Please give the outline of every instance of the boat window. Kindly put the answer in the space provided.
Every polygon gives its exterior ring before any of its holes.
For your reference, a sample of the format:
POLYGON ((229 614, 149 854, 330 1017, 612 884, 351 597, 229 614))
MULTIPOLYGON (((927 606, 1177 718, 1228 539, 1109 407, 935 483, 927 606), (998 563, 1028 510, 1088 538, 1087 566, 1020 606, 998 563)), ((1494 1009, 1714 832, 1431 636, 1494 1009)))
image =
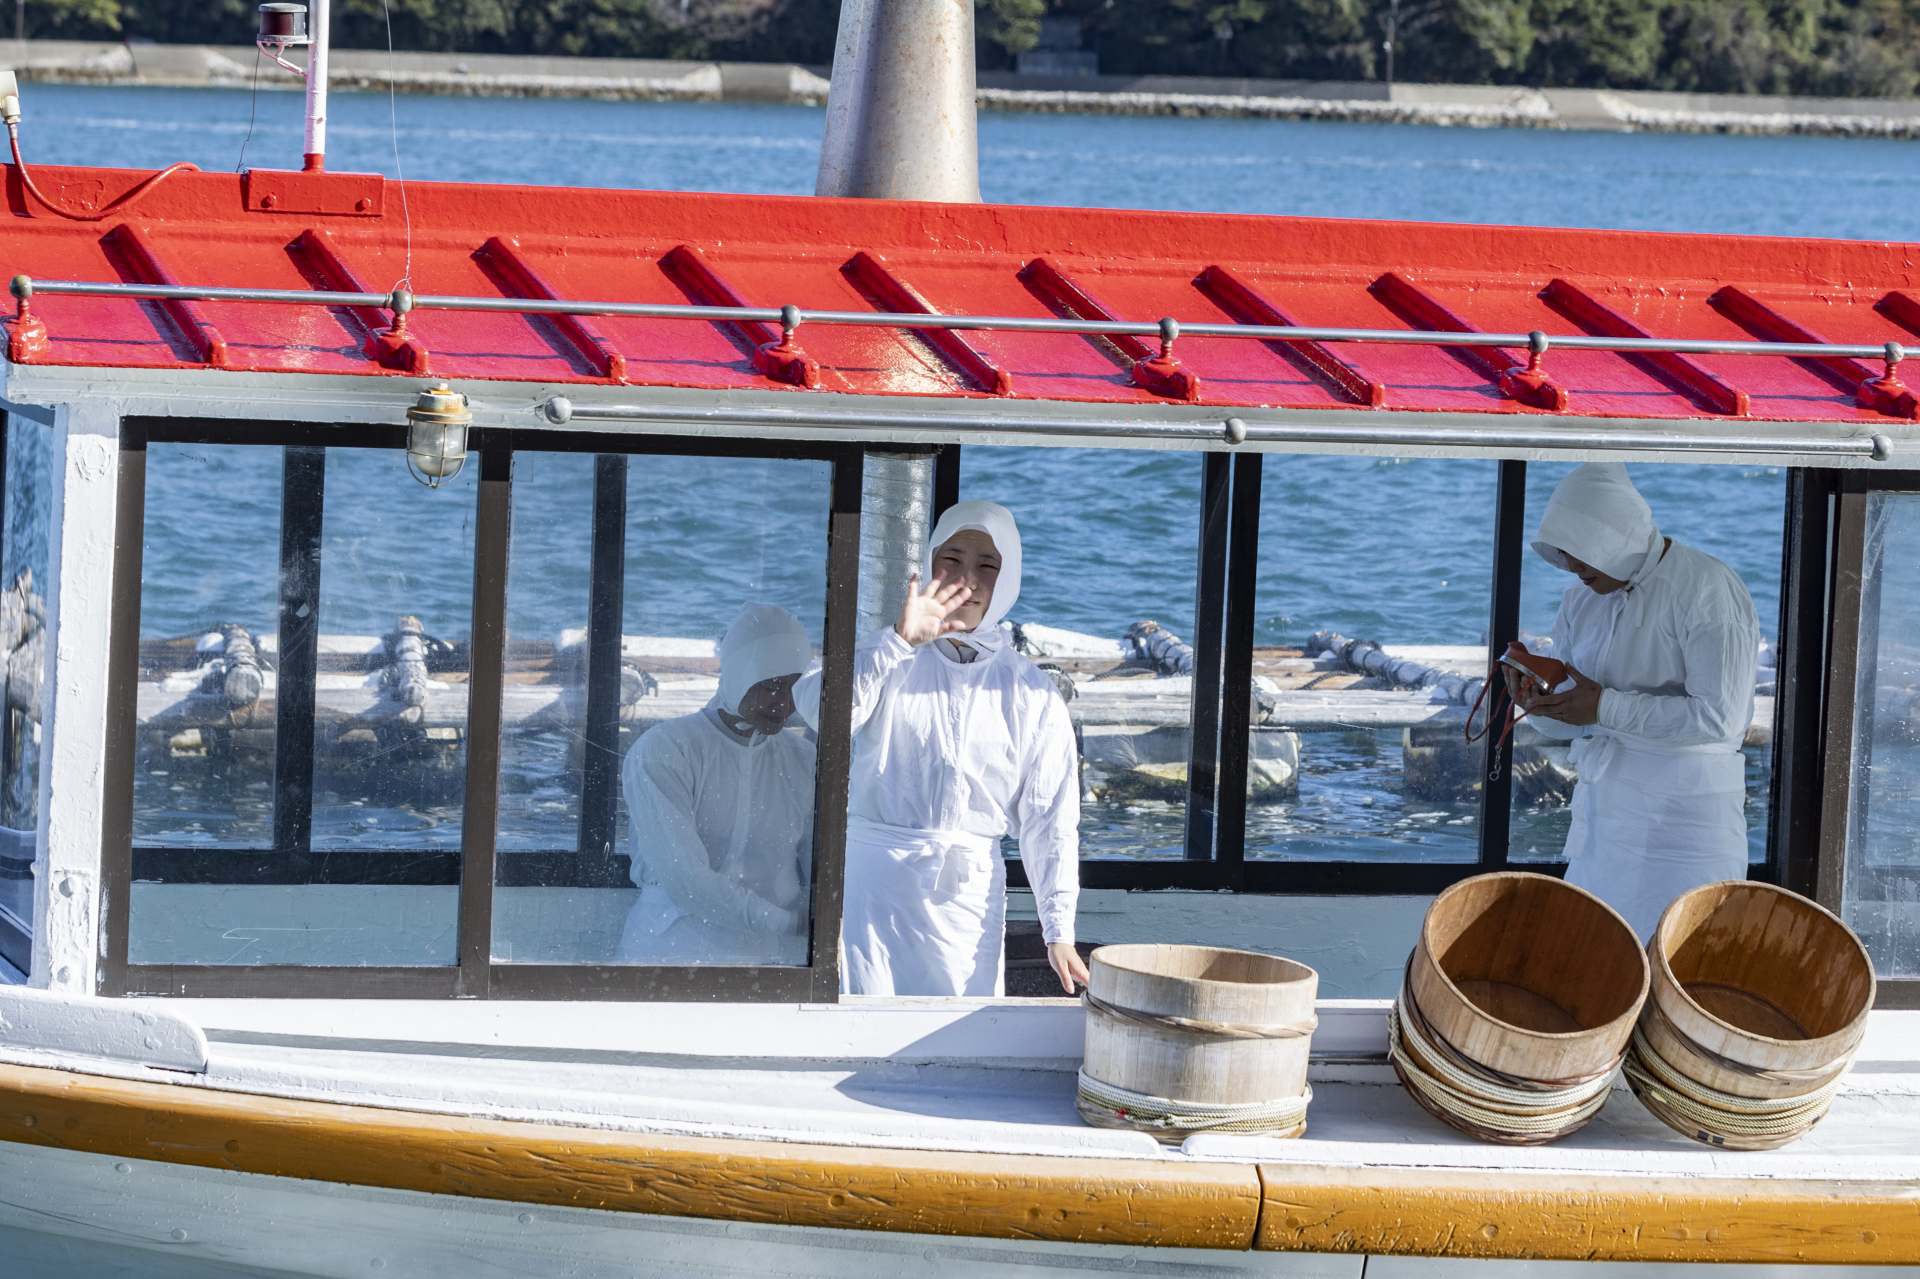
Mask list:
POLYGON ((46 647, 43 629, 45 597, 51 583, 48 567, 52 483, 50 431, 29 419, 7 417, 4 437, 4 491, 0 493, 3 533, 0 537, 0 657, 4 658, 5 703, 0 703, 0 957, 24 975, 30 965, 34 857, 39 810, 39 772, 46 647))
POLYGON ((154 441, 147 448, 141 584, 141 672, 133 782, 134 869, 129 958, 134 964, 389 967, 453 963, 462 801, 475 483, 458 476, 431 492, 413 481, 388 450, 250 447, 154 441))
POLYGON ((1476 862, 1487 749, 1462 731, 1486 665, 1496 463, 1478 461, 1274 455, 1265 459, 1260 482, 1246 791, 1246 856, 1249 861, 1436 864, 1476 862))
MULTIPOLYGON (((1717 557, 1737 573, 1753 599, 1762 643, 1756 661, 1756 698, 1745 746, 1746 816, 1750 864, 1763 868, 1768 862, 1772 792, 1775 672, 1779 630, 1786 484, 1784 468, 1637 464, 1628 469, 1666 537, 1717 557)), ((1548 740, 1523 723, 1514 738, 1510 858, 1517 863, 1560 862, 1570 823, 1570 798, 1576 774, 1565 746, 1548 740)), ((1573 579, 1532 551, 1531 539, 1551 494, 1572 464, 1546 463, 1527 467, 1526 546, 1522 555, 1520 637, 1533 650, 1552 652, 1548 641, 1561 599, 1573 579)))
POLYGON ((122 424, 121 518, 136 538, 115 569, 120 608, 138 609, 138 642, 114 645, 106 755, 103 988, 110 993, 545 998, 833 998, 863 455, 853 446, 470 431, 466 465, 429 488, 408 469, 402 428, 129 419, 122 424), (805 725, 792 715, 796 679, 820 669, 805 725))
MULTIPOLYGON (((1197 455, 1138 451, 971 447, 965 450, 961 497, 1000 502, 1013 512, 1021 535, 1023 565, 1021 593, 1010 617, 1017 646, 1050 675, 1067 699, 1083 758, 1080 848, 1082 860, 1161 860, 1188 857, 1189 766, 1195 697, 1197 549, 1204 459, 1197 455)), ((1017 842, 1008 840, 1008 855, 1017 855, 1017 842)))
POLYGON ((515 461, 501 780, 493 927, 493 957, 505 963, 620 965, 803 965, 809 950, 817 737, 793 709, 794 680, 818 663, 825 622, 831 464, 815 459, 687 456, 659 457, 518 452, 515 461))
POLYGON ((1920 492, 1879 492, 1866 494, 1850 757, 1851 807, 1846 815, 1843 865, 1830 868, 1840 872, 1839 902, 1823 896, 1863 938, 1881 979, 1909 983, 1920 976, 1920 827, 1920 639, 1920 492))

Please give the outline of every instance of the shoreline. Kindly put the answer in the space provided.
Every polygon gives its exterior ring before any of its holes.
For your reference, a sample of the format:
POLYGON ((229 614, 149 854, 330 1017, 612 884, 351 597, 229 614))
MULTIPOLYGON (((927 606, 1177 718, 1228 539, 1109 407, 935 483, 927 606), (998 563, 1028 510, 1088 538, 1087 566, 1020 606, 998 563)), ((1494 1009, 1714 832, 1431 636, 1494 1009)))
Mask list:
MULTIPOLYGON (((978 76, 980 108, 1008 112, 1338 121, 1439 126, 1920 139, 1920 99, 1832 99, 1615 90, 1150 76, 1047 77, 985 71, 978 76)), ((334 49, 331 84, 344 91, 385 91, 390 80, 400 92, 487 97, 570 97, 626 101, 696 101, 823 105, 829 85, 824 69, 785 63, 738 63, 408 52, 334 49)), ((168 45, 38 40, 0 42, 0 59, 30 82, 165 87, 248 87, 254 83, 255 51, 249 46, 168 45)), ((269 67, 259 78, 260 88, 291 92, 300 85, 292 76, 269 67)))

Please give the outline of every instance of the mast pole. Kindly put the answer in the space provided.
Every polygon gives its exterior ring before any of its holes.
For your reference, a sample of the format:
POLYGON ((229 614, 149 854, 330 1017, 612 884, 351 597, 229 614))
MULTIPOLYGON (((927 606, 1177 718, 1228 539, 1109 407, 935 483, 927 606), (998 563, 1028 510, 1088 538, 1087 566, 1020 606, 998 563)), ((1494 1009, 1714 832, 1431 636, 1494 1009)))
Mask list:
POLYGON ((330 0, 309 0, 309 19, 311 42, 306 74, 306 112, 303 169, 307 171, 324 170, 330 41, 330 0))

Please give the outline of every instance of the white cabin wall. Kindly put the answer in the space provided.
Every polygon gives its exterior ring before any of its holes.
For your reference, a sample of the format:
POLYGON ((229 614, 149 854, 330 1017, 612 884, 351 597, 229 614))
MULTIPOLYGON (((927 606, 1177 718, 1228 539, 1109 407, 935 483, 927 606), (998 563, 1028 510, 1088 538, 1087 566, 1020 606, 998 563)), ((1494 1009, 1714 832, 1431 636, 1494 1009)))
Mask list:
MULTIPOLYGON (((1312 967, 1319 973, 1321 998, 1391 998, 1397 991, 1405 964, 1431 898, 1400 896, 1267 896, 1221 892, 1089 890, 1081 893, 1076 934, 1083 943, 1157 942, 1221 946, 1279 954, 1312 967)), ((1013 919, 1035 919, 1031 893, 1013 892, 1008 908, 1013 919)))
POLYGON ((53 654, 47 684, 35 867, 32 984, 77 994, 95 992, 100 957, 102 820, 112 574, 120 452, 118 405, 93 399, 59 408, 53 424, 50 577, 43 594, 53 654))

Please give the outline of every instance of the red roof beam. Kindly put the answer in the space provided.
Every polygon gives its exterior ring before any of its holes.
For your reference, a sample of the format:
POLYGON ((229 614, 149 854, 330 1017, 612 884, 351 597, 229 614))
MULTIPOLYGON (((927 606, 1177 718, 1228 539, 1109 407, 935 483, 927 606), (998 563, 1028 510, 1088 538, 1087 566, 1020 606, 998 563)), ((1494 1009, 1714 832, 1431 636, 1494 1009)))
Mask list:
MULTIPOLYGON (((1087 335, 1097 345, 1105 344, 1120 353, 1134 383, 1151 393, 1192 402, 1200 397, 1200 379, 1175 358, 1171 349, 1178 334, 1178 323, 1170 318, 1161 320, 1161 348, 1156 352, 1143 337, 1130 334, 1087 335)), ((1020 271, 1018 278, 1039 298, 1058 314, 1075 319, 1103 323, 1120 323, 1117 314, 1045 258, 1035 258, 1020 271)))
MULTIPOLYGON (((1623 357, 1641 364, 1710 412, 1747 417, 1751 408, 1749 393, 1732 386, 1687 356, 1673 352, 1622 353, 1623 357)), ((1566 279, 1555 278, 1539 294, 1544 302, 1587 332, 1597 336, 1648 339, 1654 337, 1636 323, 1566 279)))
MULTIPOLYGON (((1896 372, 1895 344, 1890 343, 1885 371, 1877 373, 1870 365, 1851 357, 1822 355, 1792 358, 1823 376, 1841 390, 1850 392, 1859 406, 1890 416, 1920 421, 1920 397, 1903 385, 1896 372)), ((1727 285, 1708 297, 1709 304, 1761 340, 1794 343, 1826 344, 1826 339, 1736 286, 1727 285)))
MULTIPOLYGON (((561 296, 522 254, 517 237, 490 237, 473 257, 506 296, 545 300, 561 300, 561 296)), ((626 357, 602 334, 587 316, 572 314, 545 314, 526 317, 530 323, 548 325, 581 360, 599 375, 623 384, 628 380, 626 357)))
MULTIPOLYGON (((362 352, 382 366, 421 377, 430 372, 429 351, 408 332, 405 311, 396 314, 372 306, 349 306, 335 309, 351 315, 361 328, 362 352)), ((289 255, 313 287, 324 291, 372 293, 342 256, 330 232, 324 229, 307 229, 286 247, 289 255)))
MULTIPOLYGON (((805 354, 794 340, 793 332, 800 318, 797 309, 782 308, 792 319, 778 334, 769 323, 746 319, 716 321, 747 344, 755 369, 776 382, 810 388, 819 386, 820 365, 805 354)), ((692 246, 682 244, 667 252, 658 262, 662 270, 695 304, 754 309, 692 246)))
MULTIPOLYGON (((180 283, 160 260, 144 237, 130 225, 122 223, 101 236, 101 244, 109 260, 128 282, 181 288, 180 283)), ((216 368, 228 368, 229 356, 227 343, 215 326, 205 318, 198 303, 182 299, 155 299, 146 310, 164 315, 201 362, 216 368)))
MULTIPOLYGON (((1545 348, 1533 350, 1526 365, 1504 348, 1474 345, 1443 348, 1492 382, 1506 397, 1529 406, 1550 411, 1565 411, 1568 406, 1567 391, 1543 371, 1541 358, 1545 348)), ((1431 295, 1397 273, 1387 272, 1374 281, 1368 291, 1415 329, 1476 334, 1481 331, 1431 295)))
POLYGON ((1920 300, 1909 294, 1897 290, 1888 292, 1876 305, 1875 309, 1883 315, 1908 329, 1913 334, 1920 335, 1920 300))
MULTIPOLYGON (((1340 395, 1362 405, 1379 408, 1385 400, 1385 385, 1369 378, 1320 341, 1302 340, 1270 340, 1264 344, 1340 395)), ((1296 320, 1253 287, 1223 267, 1211 264, 1194 279, 1194 286, 1238 323, 1265 326, 1299 327, 1296 320)))
MULTIPOLYGON (((897 313, 940 314, 911 284, 891 272, 878 258, 862 250, 849 259, 841 268, 851 283, 882 311, 897 313)), ((968 341, 960 331, 945 328, 910 330, 947 364, 982 389, 998 395, 1010 395, 1013 389, 1010 375, 993 363, 989 357, 968 341)))

